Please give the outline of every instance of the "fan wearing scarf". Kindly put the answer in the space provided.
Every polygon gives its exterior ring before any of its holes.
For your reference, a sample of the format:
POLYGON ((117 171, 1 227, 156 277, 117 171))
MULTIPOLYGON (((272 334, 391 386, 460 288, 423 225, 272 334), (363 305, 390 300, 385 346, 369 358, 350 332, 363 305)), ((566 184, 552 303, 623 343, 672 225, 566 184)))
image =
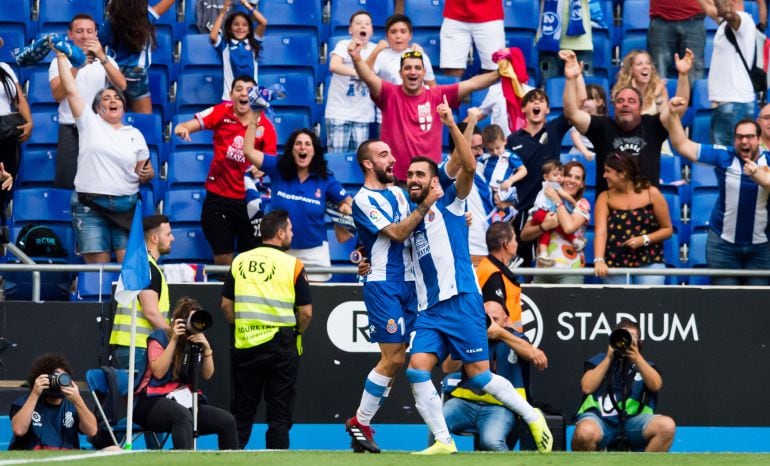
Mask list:
POLYGON ((573 50, 584 65, 584 75, 589 76, 593 75, 593 47, 591 22, 592 18, 589 12, 589 0, 540 0, 541 6, 540 22, 536 39, 536 45, 539 52, 539 61, 542 78, 544 79, 563 76, 563 65, 558 57, 559 50, 564 49, 573 50))

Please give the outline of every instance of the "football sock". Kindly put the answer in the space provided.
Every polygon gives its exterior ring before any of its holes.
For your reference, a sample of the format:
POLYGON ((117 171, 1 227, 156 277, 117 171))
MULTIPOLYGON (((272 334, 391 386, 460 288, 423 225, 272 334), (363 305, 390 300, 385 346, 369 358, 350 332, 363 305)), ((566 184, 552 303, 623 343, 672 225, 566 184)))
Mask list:
POLYGON ((496 374, 487 371, 477 375, 469 380, 471 386, 482 389, 493 396, 505 405, 510 410, 520 415, 527 423, 536 421, 538 417, 536 412, 530 404, 515 389, 509 380, 496 374))
POLYGON ((438 441, 447 444, 452 444, 452 439, 449 433, 443 413, 441 396, 436 390, 430 378, 430 372, 409 368, 406 372, 411 385, 412 390, 415 400, 415 405, 418 411, 428 426, 434 437, 438 441))
POLYGON ((389 392, 389 388, 392 378, 377 374, 374 369, 368 375, 366 381, 359 408, 356 413, 357 420, 363 425, 368 426, 379 408, 383 403, 385 398, 389 392))

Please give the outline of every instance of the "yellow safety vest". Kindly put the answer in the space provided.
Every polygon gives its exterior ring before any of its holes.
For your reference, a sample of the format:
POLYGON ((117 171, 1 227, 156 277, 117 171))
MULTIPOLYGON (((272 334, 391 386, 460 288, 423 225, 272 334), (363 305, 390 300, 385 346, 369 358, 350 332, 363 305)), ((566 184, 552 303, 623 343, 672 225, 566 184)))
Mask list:
POLYGON ((238 255, 232 263, 231 272, 235 282, 234 290, 235 348, 240 349, 251 348, 271 340, 281 327, 294 327, 297 323, 295 313, 295 271, 299 268, 297 259, 277 249, 269 247, 259 247, 238 255))
MULTIPOLYGON (((110 345, 125 346, 130 346, 130 333, 132 305, 124 306, 118 303, 113 321, 113 325, 110 340, 110 345)), ((146 339, 150 334, 154 330, 150 322, 143 317, 141 304, 138 298, 135 300, 137 312, 135 346, 139 348, 147 348, 146 339)), ((161 278, 161 292, 159 298, 159 311, 163 318, 167 321, 170 308, 169 295, 167 283, 163 274, 153 257, 148 254, 148 259, 152 267, 156 268, 161 278)))

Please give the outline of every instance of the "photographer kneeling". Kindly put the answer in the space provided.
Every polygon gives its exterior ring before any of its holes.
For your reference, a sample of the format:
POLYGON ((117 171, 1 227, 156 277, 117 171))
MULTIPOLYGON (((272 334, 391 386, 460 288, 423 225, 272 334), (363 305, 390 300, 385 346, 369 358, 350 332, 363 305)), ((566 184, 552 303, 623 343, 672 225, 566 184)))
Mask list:
POLYGON ((13 404, 9 413, 13 435, 8 450, 75 449, 80 449, 78 432, 92 437, 97 431, 97 423, 95 417, 87 407, 80 395, 78 387, 73 383, 71 366, 63 355, 55 353, 45 353, 35 359, 27 377, 30 393, 16 400, 13 404))
MULTIPOLYGON (((134 409, 134 421, 144 428, 156 432, 171 432, 174 449, 193 449, 194 430, 192 385, 195 378, 196 365, 192 363, 200 352, 201 360, 199 370, 200 378, 207 380, 214 374, 213 350, 201 330, 195 328, 195 318, 190 319, 196 312, 204 312, 198 302, 189 298, 182 298, 177 303, 172 315, 172 326, 171 330, 157 329, 149 337, 147 350, 148 366, 137 391, 137 402, 134 409)), ((200 434, 217 434, 219 450, 238 449, 235 420, 229 412, 206 404, 205 398, 200 397, 197 413, 197 424, 200 434)))
POLYGON ((642 356, 640 350, 639 325, 628 319, 622 319, 611 334, 607 353, 600 353, 585 362, 585 372, 581 381, 581 387, 585 397, 577 413, 577 420, 571 446, 574 451, 594 451, 609 446, 614 449, 656 452, 668 452, 672 444, 676 428, 674 421, 670 417, 654 414, 658 391, 662 386, 662 379, 655 367, 642 356))

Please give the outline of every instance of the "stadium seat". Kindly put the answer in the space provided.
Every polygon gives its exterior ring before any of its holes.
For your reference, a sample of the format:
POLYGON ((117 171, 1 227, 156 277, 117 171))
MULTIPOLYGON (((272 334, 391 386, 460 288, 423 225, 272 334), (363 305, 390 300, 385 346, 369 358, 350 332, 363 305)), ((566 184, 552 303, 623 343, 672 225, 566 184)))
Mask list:
MULTIPOLYGON (((664 260, 667 268, 681 268, 680 244, 679 235, 675 232, 669 239, 665 240, 663 244, 664 260)), ((685 277, 671 276, 666 276, 665 284, 678 284, 685 281, 685 277)))
POLYGON ((76 301, 101 302, 110 300, 112 295, 112 283, 117 281, 121 272, 92 272, 78 272, 77 276, 76 297, 76 301))
POLYGON ((163 133, 164 127, 163 122, 160 116, 156 114, 126 113, 124 118, 125 124, 133 126, 142 133, 148 146, 155 146, 160 152, 160 147, 164 144, 163 137, 163 133))
MULTIPOLYGON (((691 234, 689 245, 688 264, 688 268, 704 268, 708 267, 706 257, 706 246, 708 234, 707 232, 700 232, 691 234)), ((711 285, 711 279, 707 276, 689 276, 689 285, 711 285)))
POLYGON ((692 197, 691 218, 690 222, 692 235, 700 231, 706 231, 710 224, 710 216, 717 203, 718 197, 718 191, 700 190, 696 194, 694 191, 692 197))
MULTIPOLYGON (((190 141, 185 141, 172 133, 171 138, 171 153, 183 150, 204 150, 208 152, 212 151, 212 141, 213 133, 209 130, 202 130, 190 134, 190 141)), ((179 123, 187 121, 193 118, 192 114, 186 113, 188 114, 177 114, 172 119, 172 131, 179 123)), ((199 110, 205 110, 202 106, 199 110)))
POLYGON ((506 30, 521 30, 530 31, 533 35, 539 25, 539 4, 530 0, 507 0, 503 2, 504 18, 504 26, 506 30))
POLYGON ((12 218, 15 223, 24 222, 54 222, 71 223, 71 214, 70 203, 71 191, 66 189, 46 188, 24 188, 15 190, 13 197, 12 212, 12 218))
POLYGON ((168 189, 172 190, 184 187, 202 187, 206 180, 209 168, 214 154, 210 151, 181 151, 172 153, 169 159, 167 181, 168 189))
POLYGON ((671 218, 673 228, 675 233, 682 231, 682 214, 681 203, 678 194, 675 194, 667 192, 663 192, 663 195, 668 205, 669 210, 669 214, 671 218))
POLYGON ((310 117, 304 111, 291 109, 280 109, 276 108, 275 115, 272 120, 277 134, 277 138, 279 147, 285 143, 292 132, 298 129, 304 128, 308 128, 312 130, 310 117))
POLYGON ((56 147, 58 140, 58 112, 45 112, 43 113, 32 113, 34 128, 29 139, 26 143, 26 147, 45 145, 56 147))
MULTIPOLYGON (((164 256, 163 263, 213 263, 213 257, 211 249, 205 237, 201 228, 197 226, 172 227, 172 233, 174 236, 175 240, 170 253, 164 256)), ((170 223, 174 224, 173 219, 170 223)))
POLYGON ((56 152, 55 147, 46 149, 43 147, 39 148, 26 148, 19 161, 19 168, 16 180, 16 184, 17 188, 24 187, 29 187, 34 185, 43 186, 50 186, 53 182, 55 178, 55 174, 56 152))
POLYGON ((694 163, 692 166, 691 179, 691 187, 694 192, 705 188, 711 190, 717 188, 718 184, 714 167, 705 165, 698 163, 694 163))
POLYGON ((183 222, 196 224, 200 222, 202 206, 206 196, 206 191, 202 188, 192 188, 168 190, 164 195, 163 208, 162 213, 170 218, 172 225, 183 222))
POLYGON ((327 165, 329 170, 333 173, 336 179, 343 185, 354 185, 359 186, 363 185, 364 178, 360 168, 356 160, 356 152, 338 153, 331 152, 326 154, 327 165))
POLYGON ((177 68, 174 57, 174 50, 175 44, 172 33, 163 29, 156 30, 156 47, 152 52, 152 61, 151 68, 163 70, 169 81, 175 81, 177 76, 177 68))
POLYGON ((711 111, 708 112, 696 113, 693 119, 691 134, 691 139, 695 142, 703 144, 711 144, 711 111))
MULTIPOLYGON (((71 222, 65 223, 50 223, 46 222, 45 226, 49 228, 57 235, 60 240, 62 245, 67 252, 68 263, 72 263, 76 261, 78 257, 76 254, 75 245, 75 236, 71 222)), ((25 222, 21 221, 15 222, 12 221, 10 226, 11 232, 11 238, 15 245, 19 238, 21 230, 29 223, 42 223, 40 222, 25 222)))
POLYGON ((37 22, 32 20, 31 16, 32 10, 31 5, 33 0, 16 0, 12 1, 3 2, 3 11, 0 17, 0 28, 3 32, 3 38, 7 40, 5 33, 13 31, 19 33, 24 37, 33 37, 37 32, 37 22))
POLYGON ((442 24, 443 20, 444 0, 409 0, 404 2, 404 14, 410 18, 413 24, 414 29, 421 28, 440 28, 442 24))
POLYGON ((169 89, 168 78, 163 70, 157 70, 151 68, 148 73, 149 79, 149 89, 151 96, 153 111, 153 113, 160 115, 164 122, 171 116, 171 104, 169 96, 169 89))
POLYGON ((320 82, 328 68, 325 64, 321 71, 321 56, 318 36, 314 33, 299 29, 279 28, 269 27, 264 38, 260 64, 260 72, 263 67, 278 67, 307 68, 313 70, 316 82, 320 82))
POLYGON ((205 70, 211 73, 217 72, 222 75, 223 64, 221 56, 211 44, 208 34, 187 34, 181 38, 180 59, 180 73, 190 70, 205 70))
POLYGON ((62 32, 67 30, 71 20, 76 14, 85 13, 91 15, 95 20, 97 24, 103 23, 105 17, 104 12, 105 1, 101 0, 39 0, 39 31, 44 33, 51 32, 62 32))
POLYGON ((139 190, 139 194, 141 198, 142 202, 142 217, 152 215, 156 213, 156 199, 158 199, 158 195, 155 194, 154 189, 152 184, 149 183, 140 185, 139 190))
MULTIPOLYGON (((156 31, 167 34, 171 37, 173 42, 180 40, 184 33, 184 25, 178 22, 178 14, 183 3, 183 0, 178 0, 155 22, 156 31)), ((158 3, 159 2, 150 0, 150 5, 158 3)))
POLYGON ((3 39, 4 44, 0 48, 0 62, 6 63, 14 71, 21 84, 26 80, 26 68, 21 68, 16 64, 14 55, 13 54, 14 49, 20 48, 24 46, 26 42, 25 36, 23 32, 14 29, 10 26, 0 23, 0 35, 3 39))
POLYGON ((609 36, 599 35, 593 35, 593 44, 594 48, 593 55, 592 69, 593 76, 605 78, 609 80, 612 75, 613 47, 609 36))
POLYGON ((660 159, 660 177, 664 184, 668 184, 674 182, 681 181, 682 177, 681 158, 679 157, 662 156, 660 159))
POLYGON ((223 83, 223 76, 221 70, 217 72, 204 70, 200 71, 184 71, 180 74, 177 88, 176 103, 176 109, 177 113, 186 113, 197 112, 221 102, 223 83))
POLYGON ((413 42, 421 46, 430 59, 434 72, 439 72, 440 54, 440 34, 438 29, 415 29, 413 36, 413 42))
POLYGON ((691 99, 691 103, 693 110, 697 113, 705 112, 710 112, 712 108, 711 103, 708 97, 708 79, 700 79, 693 82, 692 84, 691 99))
POLYGON ((630 32, 643 32, 646 37, 650 22, 649 9, 649 0, 624 0, 622 10, 622 22, 621 24, 624 37, 630 32))
POLYGON ((323 24, 322 11, 322 3, 317 0, 272 0, 268 3, 267 1, 262 11, 269 20, 269 29, 276 26, 281 27, 288 27, 295 28, 300 27, 313 29, 319 38, 323 24))
POLYGON ((317 89, 314 74, 306 69, 298 69, 294 70, 282 68, 260 67, 259 72, 259 77, 260 85, 268 87, 273 84, 279 84, 283 86, 286 94, 285 98, 279 99, 274 99, 270 104, 276 108, 297 107, 304 109, 312 115, 312 121, 320 121, 322 117, 324 108, 318 101, 317 96, 317 89))
MULTIPOLYGON (((386 19, 393 14, 393 2, 377 0, 335 0, 331 2, 330 33, 332 37, 337 35, 349 37, 348 30, 350 17, 353 12, 360 10, 365 10, 370 13, 372 19, 372 23, 375 29, 380 29, 384 28, 386 19)), ((330 48, 337 43, 329 41, 330 48)))
POLYGON ((34 69, 29 75, 27 87, 27 97, 32 113, 39 113, 50 112, 48 113, 58 112, 59 103, 57 103, 53 97, 48 77, 48 70, 34 69))
POLYGON ((646 42, 646 31, 643 35, 636 35, 632 34, 623 36, 620 48, 620 59, 622 60, 629 53, 634 50, 646 50, 647 45, 646 42))

